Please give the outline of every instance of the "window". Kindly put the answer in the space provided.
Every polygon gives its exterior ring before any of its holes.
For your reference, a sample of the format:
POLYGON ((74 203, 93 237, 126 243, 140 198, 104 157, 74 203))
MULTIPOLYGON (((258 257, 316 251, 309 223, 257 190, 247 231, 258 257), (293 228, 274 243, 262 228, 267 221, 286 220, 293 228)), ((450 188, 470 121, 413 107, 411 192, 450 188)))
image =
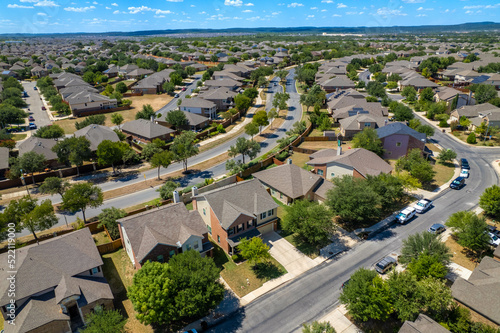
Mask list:
POLYGON ((253 228, 254 222, 253 220, 249 220, 247 223, 247 229, 251 228, 252 226, 253 228))
POLYGON ((364 125, 366 127, 370 127, 371 125, 371 123, 369 122, 365 122, 364 125))
POLYGON ((237 226, 237 231, 238 233, 244 230, 244 223, 241 224, 237 226))
POLYGON ((218 234, 217 239, 218 243, 220 243, 220 236, 218 234))
POLYGON ((280 193, 280 199, 284 198, 283 197, 282 193, 280 193))
POLYGON ((206 210, 207 209, 203 208, 203 215, 207 216, 206 215, 206 210))
POLYGON ((208 231, 211 236, 212 232, 211 226, 207 225, 208 231))
POLYGON ((228 235, 233 235, 235 232, 234 227, 229 229, 228 230, 228 235))
POLYGON ((171 250, 169 253, 169 256, 172 257, 175 255, 175 250, 171 250))
POLYGON ((90 275, 94 275, 100 272, 100 267, 95 267, 90 270, 90 275))
POLYGON ((191 246, 188 244, 187 243, 186 248, 188 251, 191 249, 191 246))
POLYGON ((267 214, 266 216, 266 212, 260 214, 260 218, 261 220, 266 218, 267 214))
POLYGON ((273 214, 273 210, 272 209, 268 211, 267 214, 268 216, 272 216, 273 214))
POLYGON ((164 261, 164 259, 163 255, 158 255, 157 257, 157 261, 161 263, 165 262, 164 261))
POLYGON ((331 174, 331 178, 335 177, 335 173, 333 171, 331 174))
POLYGON ((275 190, 271 188, 271 194, 274 195, 275 194, 275 190))
POLYGON ((199 248, 199 244, 197 243, 196 242, 193 246, 194 249, 198 249, 199 248))
POLYGON ((401 146, 401 142, 396 142, 396 146, 399 147, 401 146))
POLYGON ((324 172, 323 170, 319 169, 318 170, 318 175, 323 176, 324 172))

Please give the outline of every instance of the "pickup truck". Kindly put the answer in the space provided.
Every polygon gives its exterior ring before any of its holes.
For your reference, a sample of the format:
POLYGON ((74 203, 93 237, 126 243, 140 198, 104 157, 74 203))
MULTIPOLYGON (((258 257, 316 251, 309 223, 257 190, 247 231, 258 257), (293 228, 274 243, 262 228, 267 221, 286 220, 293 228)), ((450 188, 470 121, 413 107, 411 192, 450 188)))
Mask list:
POLYGON ((430 200, 424 199, 420 199, 414 206, 414 207, 417 213, 423 213, 429 209, 432 205, 432 201, 430 200))
POLYGON ((409 221, 414 217, 416 213, 416 209, 413 207, 407 207, 399 213, 396 217, 396 221, 401 224, 404 224, 409 221))

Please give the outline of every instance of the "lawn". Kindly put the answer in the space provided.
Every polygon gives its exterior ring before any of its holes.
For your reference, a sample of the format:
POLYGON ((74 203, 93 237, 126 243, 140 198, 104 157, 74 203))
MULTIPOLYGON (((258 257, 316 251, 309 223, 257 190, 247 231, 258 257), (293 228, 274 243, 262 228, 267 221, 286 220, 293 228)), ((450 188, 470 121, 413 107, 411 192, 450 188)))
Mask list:
POLYGON ((474 270, 477 265, 476 258, 470 255, 467 250, 456 242, 455 238, 452 234, 446 241, 445 243, 448 247, 453 256, 451 260, 455 263, 464 267, 470 270, 474 270))
MULTIPOLYGON (((318 150, 325 149, 337 149, 337 141, 333 140, 335 141, 305 141, 299 145, 299 148, 318 150)), ((352 146, 351 141, 342 141, 342 148, 344 152, 348 150, 348 149, 352 149, 352 146)))
POLYGON ((133 276, 136 272, 125 250, 122 248, 114 252, 103 255, 102 258, 104 263, 103 268, 103 273, 109 284, 115 298, 115 308, 120 309, 123 315, 128 318, 125 328, 126 328, 127 332, 142 333, 152 333, 153 331, 152 327, 141 324, 135 317, 135 312, 132 303, 127 297, 127 289, 132 283, 133 276))
POLYGON ((303 167, 307 164, 304 164, 309 161, 309 155, 307 154, 295 152, 289 157, 292 159, 292 163, 302 168, 303 167))
MULTIPOLYGON (((500 135, 493 136, 491 140, 487 139, 486 141, 479 136, 476 135, 477 146, 500 146, 500 135)), ((461 131, 453 131, 452 134, 464 142, 465 143, 469 133, 466 134, 465 132, 461 131)))
POLYGON ((455 171, 455 167, 453 163, 444 163, 436 162, 433 166, 434 171, 436 172, 432 183, 424 185, 423 188, 425 190, 432 191, 451 180, 453 176, 455 171))
POLYGON ((214 254, 213 258, 215 263, 221 270, 221 276, 230 287, 237 296, 242 297, 262 286, 264 283, 287 273, 284 267, 282 266, 273 258, 268 263, 262 263, 252 267, 248 261, 237 264, 216 244, 214 242, 214 254))
POLYGON ((96 245, 100 245, 105 244, 111 242, 110 238, 107 235, 105 231, 101 231, 101 232, 94 234, 91 236, 93 237, 96 244, 96 245))
MULTIPOLYGON (((126 85, 128 86, 134 82, 136 81, 134 80, 126 80, 122 81, 119 81, 122 82, 126 85)), ((116 86, 119 82, 115 82, 117 83, 113 83, 110 85, 114 88, 116 88, 116 86)))

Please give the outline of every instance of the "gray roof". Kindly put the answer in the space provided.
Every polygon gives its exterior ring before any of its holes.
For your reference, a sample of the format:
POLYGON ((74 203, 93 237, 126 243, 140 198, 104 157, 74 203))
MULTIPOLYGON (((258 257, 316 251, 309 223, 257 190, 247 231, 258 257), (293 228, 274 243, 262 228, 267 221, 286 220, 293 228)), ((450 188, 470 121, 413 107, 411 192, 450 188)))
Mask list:
MULTIPOLYGON (((205 122, 210 119, 202 115, 197 114, 185 111, 180 111, 183 112, 186 118, 191 126, 196 126, 205 122)), ((169 113, 167 112, 159 118, 156 119, 162 121, 166 122, 166 115, 169 113)))
POLYGON ((426 134, 418 132, 402 123, 398 122, 393 122, 377 129, 376 130, 379 138, 384 138, 388 136, 396 134, 400 134, 409 135, 421 141, 426 139, 426 134))
POLYGON ((19 156, 21 156, 28 152, 32 151, 36 153, 41 154, 45 156, 46 160, 53 160, 57 159, 56 153, 52 151, 52 146, 53 148, 56 144, 58 142, 53 139, 47 139, 31 136, 20 144, 18 148, 19 150, 19 156))
POLYGON ((405 321, 402 327, 400 328, 399 333, 449 333, 450 331, 445 328, 435 321, 424 314, 420 314, 417 319, 413 322, 409 321, 405 321))
POLYGON ((379 128, 384 126, 386 122, 387 118, 374 116, 369 114, 360 114, 339 120, 339 124, 341 125, 344 130, 362 130, 365 126, 359 127, 359 123, 371 122, 375 122, 379 128))
POLYGON ((277 204, 257 179, 253 179, 244 182, 240 182, 217 189, 199 195, 196 197, 205 197, 223 228, 226 229, 242 214, 254 217, 261 213, 278 207, 277 204))
POLYGON ((341 87, 343 88, 348 87, 352 87, 354 88, 356 84, 352 81, 346 76, 337 76, 337 77, 330 79, 327 80, 320 84, 323 87, 331 87, 335 88, 336 87, 341 87))
POLYGON ((75 132, 74 135, 76 137, 86 137, 90 143, 90 147, 91 151, 96 151, 98 146, 101 142, 105 140, 109 140, 113 142, 119 142, 120 140, 117 134, 113 130, 108 127, 100 125, 95 124, 91 124, 75 132))
POLYGON ((180 105, 180 107, 184 107, 203 108, 212 108, 216 106, 214 102, 201 98, 195 97, 191 97, 193 98, 187 98, 183 99, 180 105))
POLYGON ((482 260, 480 264, 473 271, 468 280, 459 277, 451 287, 453 297, 458 301, 500 326, 500 262, 490 257, 486 256, 482 260))
POLYGON ((9 149, 5 147, 0 147, 0 170, 9 168, 9 149))
POLYGON ((129 72, 127 72, 127 76, 136 76, 149 75, 155 73, 151 70, 141 68, 137 68, 129 72))
POLYGON ((122 130, 145 138, 152 139, 159 137, 163 135, 169 134, 174 132, 174 130, 145 119, 138 119, 126 123, 122 126, 122 130))
MULTIPOLYGON (((55 287, 60 283, 63 276, 73 276, 89 270, 95 267, 101 266, 103 262, 88 228, 84 228, 80 230, 36 244, 17 249, 16 252, 16 267, 17 271, 16 282, 16 299, 22 299, 48 289, 55 287)), ((1 278, 0 283, 0 305, 4 305, 8 303, 10 298, 7 291, 9 285, 7 280, 1 278)), ((0 254, 0 259, 6 262, 8 253, 0 254)))
POLYGON ((319 158, 315 158, 307 163, 309 165, 319 165, 335 163, 350 166, 357 170, 365 178, 369 175, 377 176, 381 173, 390 173, 393 168, 386 162, 376 154, 363 148, 356 148, 345 152, 340 155, 334 155, 330 157, 327 156, 319 158))
POLYGON ((223 78, 225 79, 213 80, 206 80, 204 84, 206 85, 204 86, 217 87, 238 87, 242 86, 242 83, 231 79, 223 78))
POLYGON ((235 97, 237 94, 236 92, 229 90, 225 87, 220 87, 220 88, 203 91, 200 92, 199 97, 209 101, 218 100, 224 100, 231 97, 235 97))
POLYGON ((310 191, 314 189, 318 186, 322 179, 321 177, 308 171, 303 169, 296 165, 292 164, 285 164, 280 166, 254 173, 253 176, 258 179, 263 183, 275 189, 293 199, 299 198, 305 195, 310 191))
POLYGON ((188 211, 183 203, 174 203, 158 208, 154 208, 145 212, 123 218, 118 221, 125 230, 131 243, 132 248, 138 261, 141 262, 147 254, 159 244, 169 245, 176 247, 179 241, 181 245, 193 235, 203 238, 208 231, 198 211, 188 211))
POLYGON ((486 113, 491 110, 500 110, 500 109, 493 105, 489 103, 482 103, 484 104, 468 105, 467 105, 453 111, 454 112, 456 111, 460 117, 464 116, 468 118, 477 117, 481 113, 486 113))

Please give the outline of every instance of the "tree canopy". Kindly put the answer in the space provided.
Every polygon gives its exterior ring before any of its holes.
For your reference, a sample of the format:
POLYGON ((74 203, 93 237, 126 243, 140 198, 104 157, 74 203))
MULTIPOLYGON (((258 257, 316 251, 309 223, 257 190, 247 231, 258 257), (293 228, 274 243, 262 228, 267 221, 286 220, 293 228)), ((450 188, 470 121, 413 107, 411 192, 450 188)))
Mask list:
POLYGON ((228 153, 231 158, 236 156, 240 154, 242 155, 242 163, 245 163, 245 155, 249 157, 250 159, 254 159, 261 150, 260 144, 257 141, 249 140, 243 137, 239 137, 234 145, 230 147, 228 153))
POLYGON ((491 187, 486 188, 482 195, 480 197, 479 202, 479 206, 484 210, 486 214, 492 217, 500 218, 500 187, 496 185, 492 185, 491 187))
POLYGON ((381 157, 383 155, 384 151, 382 144, 382 142, 378 137, 377 131, 372 128, 364 128, 362 131, 355 134, 352 140, 353 148, 363 148, 373 152, 381 157))
POLYGON ((173 156, 172 156, 174 160, 182 162, 184 167, 184 171, 187 171, 188 163, 188 158, 197 155, 199 151, 198 147, 196 146, 194 142, 196 138, 196 134, 191 131, 183 131, 180 135, 176 136, 170 148, 171 153, 172 152, 173 156))
POLYGON ((84 222, 86 223, 85 211, 89 207, 96 208, 103 204, 103 196, 102 189, 90 183, 76 183, 69 188, 62 196, 62 207, 66 210, 74 212, 81 211, 83 216, 84 222))

